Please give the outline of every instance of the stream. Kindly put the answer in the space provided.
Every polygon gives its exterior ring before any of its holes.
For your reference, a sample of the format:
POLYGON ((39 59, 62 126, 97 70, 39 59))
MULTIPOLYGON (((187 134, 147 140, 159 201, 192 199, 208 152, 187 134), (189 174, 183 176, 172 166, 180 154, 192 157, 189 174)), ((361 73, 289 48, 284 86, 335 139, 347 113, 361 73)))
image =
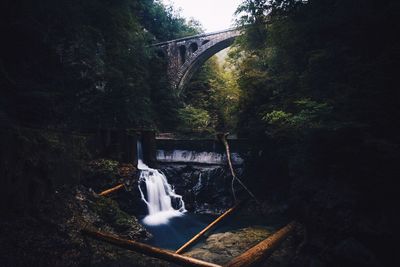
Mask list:
MULTIPOLYGON (((153 246, 175 251, 217 218, 220 213, 233 205, 233 200, 231 194, 231 177, 226 165, 226 159, 223 155, 213 152, 202 152, 175 150, 171 152, 158 150, 157 159, 161 164, 162 170, 149 168, 143 161, 142 149, 140 141, 137 145, 138 155, 138 167, 140 171, 139 188, 141 195, 142 201, 146 203, 148 213, 140 218, 140 221, 153 236, 145 242, 153 246), (190 207, 191 211, 186 211, 186 206, 190 207)), ((225 263, 266 238, 282 226, 284 222, 271 218, 263 218, 241 214, 240 210, 226 218, 219 224, 209 231, 184 254, 192 257, 219 264, 225 263)), ((243 161, 238 154, 234 154, 233 159, 237 169, 241 174, 243 161)))
POLYGON ((177 250, 181 246, 204 228, 216 218, 216 216, 210 215, 196 214, 187 212, 182 216, 171 218, 168 223, 164 224, 154 225, 148 225, 144 223, 142 218, 140 221, 152 235, 153 237, 145 243, 147 243, 156 247, 173 250, 177 250))
MULTIPOLYGON (((184 253, 184 255, 196 258, 202 260, 218 264, 224 264, 266 238, 284 225, 285 221, 274 218, 262 218, 254 216, 244 215, 239 211, 227 218, 209 231, 184 253)), ((199 214, 195 214, 187 212, 182 216, 171 218, 168 223, 155 226, 151 226, 144 224, 146 229, 154 236, 145 243, 154 246, 175 251, 203 229, 217 217, 213 215, 199 214)))

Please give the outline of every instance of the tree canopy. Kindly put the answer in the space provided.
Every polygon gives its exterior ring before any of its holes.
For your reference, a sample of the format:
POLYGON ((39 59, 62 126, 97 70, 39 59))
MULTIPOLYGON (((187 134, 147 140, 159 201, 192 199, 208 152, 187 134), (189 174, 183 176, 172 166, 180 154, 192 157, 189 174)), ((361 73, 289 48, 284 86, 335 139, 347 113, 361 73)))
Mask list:
POLYGON ((162 122, 170 123, 176 113, 176 100, 169 91, 164 68, 166 59, 159 58, 148 46, 152 43, 198 33, 201 29, 197 22, 184 20, 173 8, 152 0, 138 1, 134 0, 102 1, 83 0, 43 1, 39 4, 26 0, 16 2, 8 1, 2 3, 1 27, 4 38, 1 44, 0 81, 2 87, 0 116, 3 121, 30 126, 83 129, 145 127, 163 127, 162 122))
MULTIPOLYGON (((363 231, 355 226, 359 221, 376 219, 379 214, 385 214, 385 222, 399 221, 389 215, 398 208, 393 197, 397 194, 391 185, 395 184, 400 171, 397 162, 400 157, 399 150, 400 110, 398 105, 399 95, 396 63, 399 59, 399 42, 397 36, 399 31, 398 14, 400 10, 399 1, 385 1, 311 0, 307 1, 291 0, 245 0, 238 9, 239 21, 245 33, 238 41, 231 57, 235 65, 241 94, 238 130, 240 135, 254 141, 248 176, 253 178, 260 195, 264 194, 266 188, 292 200, 293 212, 301 217, 310 229, 322 229, 320 235, 334 242, 342 232, 363 231), (332 226, 337 222, 347 221, 348 225, 332 226), (267 173, 260 179, 259 169, 267 173), (334 231, 331 236, 323 231, 334 231)), ((390 256, 381 251, 384 260, 390 263, 390 256)), ((343 264, 330 262, 331 266, 344 266, 343 264)), ((310 230, 315 236, 318 230, 310 230)))

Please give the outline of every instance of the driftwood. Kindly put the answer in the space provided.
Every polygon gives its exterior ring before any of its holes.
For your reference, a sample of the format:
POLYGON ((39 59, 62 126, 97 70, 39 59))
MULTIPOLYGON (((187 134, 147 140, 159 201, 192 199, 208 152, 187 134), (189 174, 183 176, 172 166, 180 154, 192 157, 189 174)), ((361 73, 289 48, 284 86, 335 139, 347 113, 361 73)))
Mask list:
POLYGON ((240 202, 239 202, 225 212, 196 235, 182 246, 178 249, 175 253, 179 254, 184 252, 186 249, 192 245, 202 236, 209 230, 226 217, 228 216, 238 208, 240 204, 240 202))
POLYGON ((124 187, 124 184, 120 184, 116 186, 107 190, 103 191, 100 193, 98 194, 101 196, 105 196, 110 194, 114 192, 119 190, 124 187))
POLYGON ((233 185, 235 180, 237 180, 242 187, 249 193, 249 195, 255 199, 258 204, 258 201, 254 194, 250 191, 242 181, 237 177, 232 164, 231 159, 231 155, 230 151, 229 144, 226 137, 230 134, 229 133, 225 133, 223 134, 218 134, 217 136, 221 141, 224 144, 229 167, 231 172, 232 178, 232 190, 233 196, 236 202, 236 197, 233 185))
POLYGON ((189 257, 177 254, 170 251, 158 248, 145 244, 136 241, 123 239, 116 236, 85 228, 82 229, 82 233, 89 236, 109 243, 117 246, 123 248, 133 251, 142 253, 146 255, 164 260, 178 264, 182 266, 205 267, 222 267, 219 265, 215 264, 189 257))
POLYGON ((295 221, 290 223, 273 234, 266 239, 256 245, 235 258, 223 267, 247 267, 254 266, 264 259, 272 254, 272 253, 280 244, 295 228, 295 221))

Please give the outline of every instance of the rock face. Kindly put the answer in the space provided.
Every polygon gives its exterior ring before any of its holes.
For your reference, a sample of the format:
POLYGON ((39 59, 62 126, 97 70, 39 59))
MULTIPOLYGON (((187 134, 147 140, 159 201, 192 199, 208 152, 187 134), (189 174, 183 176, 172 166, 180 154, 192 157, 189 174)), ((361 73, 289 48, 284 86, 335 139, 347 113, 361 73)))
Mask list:
POLYGON ((259 226, 248 227, 233 231, 230 231, 222 233, 211 234, 204 242, 197 245, 184 255, 219 264, 224 264, 228 262, 233 258, 239 255, 248 249, 269 236, 272 232, 271 229, 259 226))
POLYGON ((130 214, 145 214, 147 209, 145 204, 142 202, 139 190, 138 189, 138 179, 139 173, 136 168, 131 164, 124 164, 113 160, 105 159, 91 160, 85 167, 84 170, 85 179, 83 184, 88 187, 93 188, 94 191, 98 193, 102 191, 110 188, 118 184, 123 183, 125 188, 109 196, 118 203, 120 208, 124 211, 130 214))
MULTIPOLYGON (((182 195, 185 202, 186 209, 192 212, 199 213, 219 214, 229 208, 233 205, 232 183, 232 178, 228 168, 226 166, 214 165, 209 165, 205 166, 195 165, 163 164, 160 168, 167 178, 169 183, 173 186, 177 194, 182 195)), ((242 172, 242 167, 236 167, 236 171, 239 176, 242 172)), ((236 183, 234 187, 236 193, 240 192, 240 189, 236 183)))

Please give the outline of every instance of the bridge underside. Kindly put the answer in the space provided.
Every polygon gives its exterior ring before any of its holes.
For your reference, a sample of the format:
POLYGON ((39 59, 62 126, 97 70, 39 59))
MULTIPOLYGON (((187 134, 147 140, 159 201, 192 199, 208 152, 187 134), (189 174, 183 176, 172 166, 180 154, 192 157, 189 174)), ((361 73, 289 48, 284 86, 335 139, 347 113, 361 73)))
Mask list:
POLYGON ((168 62, 168 75, 171 86, 176 92, 179 95, 183 90, 193 75, 205 61, 218 52, 230 46, 238 35, 240 35, 240 31, 236 29, 230 29, 223 31, 214 33, 197 35, 166 42, 154 45, 154 47, 158 48, 161 53, 167 56, 168 62))
POLYGON ((204 63, 206 61, 211 57, 220 51, 228 47, 233 43, 235 38, 228 38, 213 45, 204 50, 201 54, 197 56, 195 60, 191 60, 189 66, 183 66, 182 70, 178 74, 173 82, 179 94, 188 83, 194 74, 204 63))

